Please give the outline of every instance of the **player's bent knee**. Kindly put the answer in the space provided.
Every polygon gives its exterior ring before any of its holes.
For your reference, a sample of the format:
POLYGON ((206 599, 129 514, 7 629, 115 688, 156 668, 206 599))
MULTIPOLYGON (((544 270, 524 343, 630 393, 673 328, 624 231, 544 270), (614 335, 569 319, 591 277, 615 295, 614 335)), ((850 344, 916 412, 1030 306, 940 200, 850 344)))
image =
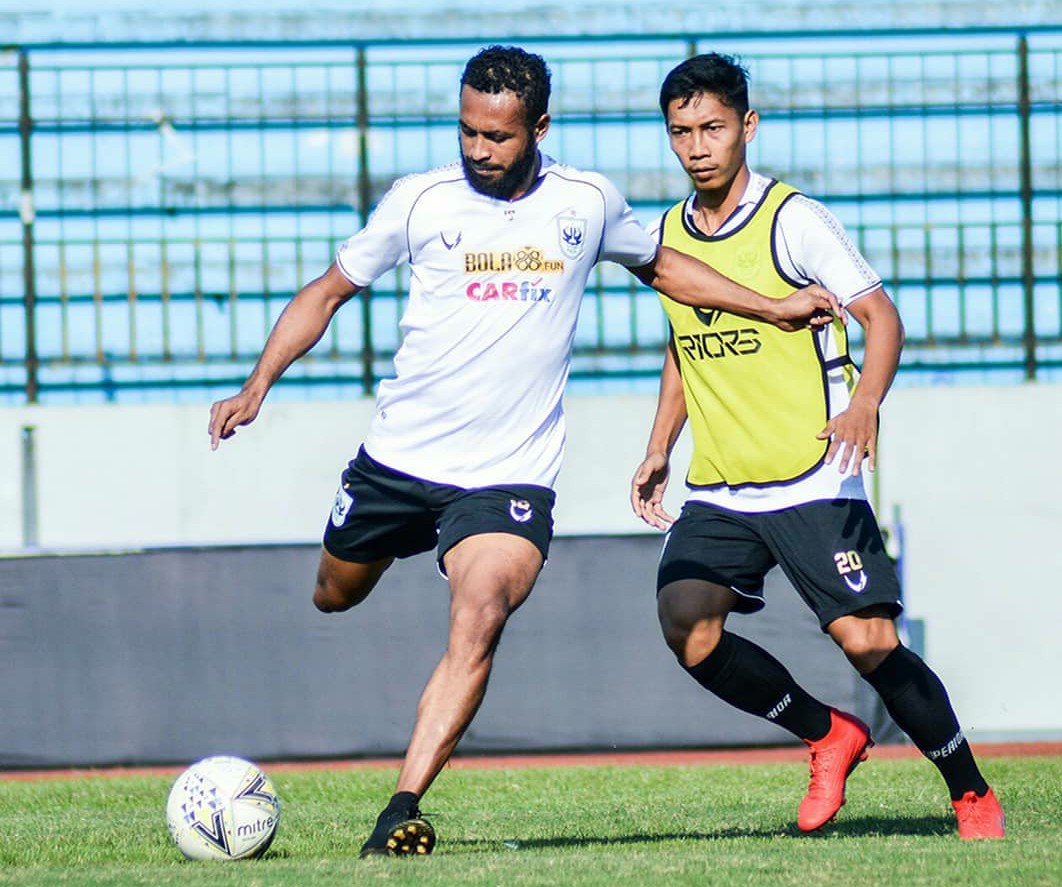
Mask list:
POLYGON ((719 602, 705 590, 709 587, 699 582, 685 590, 676 583, 665 587, 658 598, 658 618, 665 643, 680 661, 687 664, 703 660, 717 645, 725 626, 726 616, 729 611, 726 601, 719 602))
POLYGON ((685 648, 686 642, 689 636, 689 630, 688 626, 677 623, 660 614, 660 625, 665 644, 676 656, 681 657, 685 648))
POLYGON ((353 606, 353 604, 345 600, 332 589, 323 586, 319 584, 314 588, 313 599, 313 604, 321 613, 330 613, 341 612, 346 610, 353 606))
POLYGON ((849 635, 838 643, 849 662, 862 674, 866 674, 875 669, 893 650, 898 645, 898 641, 878 636, 868 635, 849 635))
POLYGON ((323 550, 317 574, 313 597, 314 606, 323 613, 343 612, 362 602, 370 593, 383 573, 394 560, 390 558, 366 564, 341 561, 323 550))

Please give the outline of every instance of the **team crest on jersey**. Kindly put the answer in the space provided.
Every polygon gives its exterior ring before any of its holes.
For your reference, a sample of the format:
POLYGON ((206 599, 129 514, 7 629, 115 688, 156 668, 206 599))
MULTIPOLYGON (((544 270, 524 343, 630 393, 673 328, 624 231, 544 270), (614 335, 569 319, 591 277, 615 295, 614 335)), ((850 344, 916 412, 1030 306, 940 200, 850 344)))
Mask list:
POLYGON ((743 250, 738 252, 735 258, 737 267, 743 275, 750 275, 756 272, 762 262, 762 256, 759 250, 743 250))
POLYGON ((354 504, 354 499, 343 485, 337 490, 331 514, 331 522, 336 528, 341 527, 354 504))
POLYGON ((584 254, 586 242, 587 219, 565 217, 561 217, 557 219, 558 227, 558 240, 561 251, 567 258, 574 259, 580 258, 584 254))
POLYGON ((526 500, 519 500, 511 499, 509 509, 510 518, 518 523, 525 523, 531 520, 533 516, 533 510, 531 504, 526 500))

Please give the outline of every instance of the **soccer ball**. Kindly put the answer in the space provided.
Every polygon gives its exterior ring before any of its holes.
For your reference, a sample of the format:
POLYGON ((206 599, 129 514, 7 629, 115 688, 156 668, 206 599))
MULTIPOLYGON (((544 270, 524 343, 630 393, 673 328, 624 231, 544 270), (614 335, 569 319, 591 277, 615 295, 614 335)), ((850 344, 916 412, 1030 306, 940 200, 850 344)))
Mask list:
POLYGON ((166 810, 168 827, 176 846, 188 859, 197 860, 256 858, 264 853, 274 839, 280 816, 280 802, 272 783, 263 771, 249 761, 234 756, 211 756, 194 763, 178 777, 169 794, 166 810))

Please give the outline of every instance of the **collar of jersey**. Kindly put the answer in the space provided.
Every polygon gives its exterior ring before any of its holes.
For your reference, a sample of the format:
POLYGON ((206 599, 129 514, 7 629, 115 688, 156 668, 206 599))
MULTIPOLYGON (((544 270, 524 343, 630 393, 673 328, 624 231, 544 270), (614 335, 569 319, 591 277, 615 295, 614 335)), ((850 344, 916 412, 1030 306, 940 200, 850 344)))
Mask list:
MULTIPOLYGON (((760 201, 772 179, 750 170, 749 180, 736 208, 715 233, 711 235, 701 235, 712 239, 724 237, 740 226, 747 218, 750 211, 749 206, 755 207, 760 201)), ((696 232, 700 230, 694 222, 694 211, 696 199, 696 191, 687 198, 684 209, 684 213, 687 226, 696 232)))

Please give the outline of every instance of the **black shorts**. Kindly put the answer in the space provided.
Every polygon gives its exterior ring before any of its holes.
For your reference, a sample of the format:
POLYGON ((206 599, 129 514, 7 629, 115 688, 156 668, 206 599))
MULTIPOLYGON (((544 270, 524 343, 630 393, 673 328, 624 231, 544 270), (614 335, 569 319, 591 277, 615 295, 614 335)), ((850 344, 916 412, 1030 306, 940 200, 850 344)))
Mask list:
POLYGON ((873 511, 865 500, 820 501, 767 513, 741 513, 698 502, 687 502, 667 535, 658 569, 657 590, 682 579, 700 579, 733 589, 739 597, 736 612, 756 612, 764 606, 763 591, 765 574, 778 564, 803 599, 816 614, 823 629, 835 619, 875 605, 885 605, 895 618, 902 610, 897 572, 887 553, 873 511))
POLYGON ((536 546, 546 560, 553 530, 552 510, 556 496, 551 489, 535 485, 512 484, 469 489, 423 480, 394 470, 374 461, 362 447, 343 473, 323 539, 324 549, 342 561, 368 563, 390 557, 403 558, 437 548, 440 570, 444 554, 465 537, 485 533, 505 533, 526 538, 536 546))

